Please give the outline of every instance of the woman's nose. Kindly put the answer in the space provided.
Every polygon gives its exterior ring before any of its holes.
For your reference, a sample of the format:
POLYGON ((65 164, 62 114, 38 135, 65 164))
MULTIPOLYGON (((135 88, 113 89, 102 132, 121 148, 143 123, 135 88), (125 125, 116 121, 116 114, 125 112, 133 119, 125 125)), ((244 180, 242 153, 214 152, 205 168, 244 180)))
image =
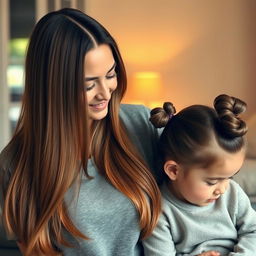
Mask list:
POLYGON ((109 100, 111 96, 111 91, 106 81, 101 81, 100 84, 98 94, 98 96, 100 99, 109 100))

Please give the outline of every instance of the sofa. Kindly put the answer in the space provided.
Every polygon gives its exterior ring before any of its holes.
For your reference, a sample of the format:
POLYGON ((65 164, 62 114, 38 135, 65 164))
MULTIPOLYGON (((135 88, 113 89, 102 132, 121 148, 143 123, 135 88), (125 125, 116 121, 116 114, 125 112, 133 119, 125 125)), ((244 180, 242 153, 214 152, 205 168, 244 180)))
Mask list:
POLYGON ((239 172, 232 178, 241 186, 248 196, 254 209, 256 210, 256 158, 246 158, 244 163, 242 167, 239 172))
POLYGON ((240 185, 247 194, 251 201, 253 207, 256 209, 256 114, 253 114, 247 121, 248 128, 247 139, 247 153, 245 161, 239 173, 234 176, 234 180, 240 184, 240 185))
MULTIPOLYGON (((247 135, 248 141, 247 153, 246 158, 243 165, 241 169, 233 178, 236 182, 238 182, 247 194, 255 210, 256 210, 256 115, 249 119, 247 123, 249 127, 249 130, 247 135)), ((6 240, 6 236, 3 229, 0 224, 0 256, 21 256, 21 253, 19 251, 15 242, 6 240)))

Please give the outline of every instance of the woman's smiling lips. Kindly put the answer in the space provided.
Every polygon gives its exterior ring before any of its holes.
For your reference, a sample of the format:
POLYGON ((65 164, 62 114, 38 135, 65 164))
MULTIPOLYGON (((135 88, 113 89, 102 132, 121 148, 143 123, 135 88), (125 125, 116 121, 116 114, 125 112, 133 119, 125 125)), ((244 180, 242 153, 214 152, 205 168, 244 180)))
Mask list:
POLYGON ((107 106, 108 105, 108 101, 102 101, 102 102, 95 104, 89 104, 89 107, 95 111, 100 111, 104 110, 107 106))

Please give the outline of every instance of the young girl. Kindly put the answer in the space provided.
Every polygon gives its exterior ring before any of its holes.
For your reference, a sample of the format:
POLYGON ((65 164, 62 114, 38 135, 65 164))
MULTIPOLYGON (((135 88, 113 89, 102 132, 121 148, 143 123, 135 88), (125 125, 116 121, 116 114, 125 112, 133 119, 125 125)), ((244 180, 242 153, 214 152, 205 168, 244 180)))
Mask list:
POLYGON ((232 179, 242 166, 245 155, 245 140, 244 136, 247 130, 246 123, 238 117, 246 108, 246 104, 239 99, 225 95, 219 95, 214 102, 214 109, 203 105, 195 105, 185 108, 177 114, 174 107, 171 103, 165 103, 162 108, 156 108, 151 111, 150 121, 157 127, 165 127, 159 141, 159 146, 164 162, 163 168, 166 178, 162 188, 163 202, 163 212, 158 223, 151 237, 144 241, 145 256, 212 255, 236 255, 251 256, 256 254, 256 213, 251 207, 249 199, 239 186, 232 179))
POLYGON ((0 156, 0 193, 3 222, 9 237, 16 240, 23 254, 27 256, 56 255, 74 256, 79 255, 102 256, 137 256, 142 254, 141 239, 149 235, 156 224, 160 211, 160 191, 150 170, 154 169, 153 157, 158 136, 156 129, 148 122, 149 112, 144 106, 119 105, 126 90, 126 75, 124 65, 116 42, 106 29, 94 19, 77 10, 71 9, 63 9, 46 14, 36 25, 31 36, 26 59, 25 86, 21 114, 13 137, 0 156))

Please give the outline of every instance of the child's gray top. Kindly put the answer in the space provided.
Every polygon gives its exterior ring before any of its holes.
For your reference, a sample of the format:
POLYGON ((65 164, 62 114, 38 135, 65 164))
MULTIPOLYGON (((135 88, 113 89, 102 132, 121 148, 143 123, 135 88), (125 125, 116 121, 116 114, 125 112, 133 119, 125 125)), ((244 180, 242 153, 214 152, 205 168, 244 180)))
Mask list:
POLYGON ((145 256, 188 256, 197 255, 205 251, 214 250, 219 251, 222 256, 226 255, 231 256, 253 256, 256 252, 256 213, 252 208, 249 200, 247 196, 238 184, 231 180, 229 187, 225 193, 215 202, 203 207, 193 205, 179 200, 170 194, 166 185, 162 187, 163 201, 163 212, 157 226, 153 232, 152 236, 143 242, 145 250, 145 256))

